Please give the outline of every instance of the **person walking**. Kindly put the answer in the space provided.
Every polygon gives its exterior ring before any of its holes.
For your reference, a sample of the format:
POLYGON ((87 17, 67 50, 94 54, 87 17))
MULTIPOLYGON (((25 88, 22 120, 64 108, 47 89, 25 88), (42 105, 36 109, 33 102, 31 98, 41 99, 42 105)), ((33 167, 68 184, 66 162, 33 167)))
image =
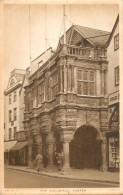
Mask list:
POLYGON ((36 159, 36 168, 38 172, 42 169, 43 169, 43 156, 41 154, 37 154, 36 159))
POLYGON ((63 159, 61 153, 57 153, 56 158, 58 169, 58 171, 61 171, 63 162, 62 163, 63 159))

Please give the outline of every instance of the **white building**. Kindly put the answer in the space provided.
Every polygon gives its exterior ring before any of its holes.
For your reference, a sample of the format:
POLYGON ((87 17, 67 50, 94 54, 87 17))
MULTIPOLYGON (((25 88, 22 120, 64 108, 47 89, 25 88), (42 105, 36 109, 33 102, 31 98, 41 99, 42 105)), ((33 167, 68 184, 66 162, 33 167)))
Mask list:
POLYGON ((14 69, 11 73, 7 88, 4 93, 5 97, 5 129, 4 140, 7 141, 14 140, 14 134, 19 131, 23 131, 23 125, 22 120, 23 122, 24 103, 24 90, 22 90, 22 86, 25 76, 26 71, 24 70, 18 69, 14 69))
POLYGON ((119 154, 119 15, 118 15, 115 23, 108 41, 107 56, 109 62, 108 65, 108 86, 109 104, 108 110, 109 116, 109 129, 107 133, 108 143, 108 160, 109 158, 108 166, 110 170, 115 170, 119 169, 120 165, 119 154))

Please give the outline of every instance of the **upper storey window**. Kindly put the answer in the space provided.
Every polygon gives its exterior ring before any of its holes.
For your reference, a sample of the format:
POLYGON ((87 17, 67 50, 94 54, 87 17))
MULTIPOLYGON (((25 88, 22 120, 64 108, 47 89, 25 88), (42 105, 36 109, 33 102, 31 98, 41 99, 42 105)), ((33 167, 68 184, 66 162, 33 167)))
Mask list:
POLYGON ((10 83, 10 87, 11 86, 15 84, 15 80, 13 78, 10 83))
POLYGON ((53 77, 50 77, 49 82, 49 98, 50 100, 54 98, 58 91, 58 77, 57 73, 56 73, 51 76, 53 77))
POLYGON ((119 48, 119 34, 118 34, 114 36, 114 50, 120 49, 119 48))
POLYGON ((118 66, 116 67, 115 68, 115 86, 119 85, 119 66, 118 66))
POLYGON ((41 84, 39 87, 39 101, 41 104, 44 100, 44 84, 41 84))
POLYGON ((9 94, 9 104, 13 103, 12 102, 12 96, 13 95, 9 94))
POLYGON ((95 96, 95 71, 90 70, 86 70, 80 69, 82 70, 78 70, 78 94, 83 95, 88 95, 95 96))
POLYGON ((18 92, 14 91, 14 99, 13 97, 14 101, 14 103, 17 99, 17 93, 18 92))

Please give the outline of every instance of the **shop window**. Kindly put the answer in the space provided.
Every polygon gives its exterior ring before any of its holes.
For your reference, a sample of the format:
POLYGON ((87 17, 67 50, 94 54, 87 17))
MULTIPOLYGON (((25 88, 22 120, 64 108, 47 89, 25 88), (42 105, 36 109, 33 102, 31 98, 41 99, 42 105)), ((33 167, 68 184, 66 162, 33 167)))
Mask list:
POLYGON ((9 140, 11 140, 12 136, 12 130, 13 129, 9 128, 9 140))
POLYGON ((14 108, 14 121, 18 120, 17 119, 17 108, 14 108))
POLYGON ((95 94, 95 72, 93 71, 87 70, 89 71, 85 70, 81 69, 82 70, 78 70, 78 79, 77 77, 78 81, 78 94, 85 95, 89 95, 94 96, 95 94))
POLYGON ((9 110, 9 122, 13 121, 12 120, 12 112, 13 111, 9 110))
POLYGON ((14 101, 14 103, 17 99, 17 93, 18 92, 14 91, 14 99, 13 97, 14 101))
POLYGON ((109 168, 119 168, 120 164, 119 148, 119 138, 117 137, 110 137, 109 140, 109 168))
POLYGON ((119 85, 119 66, 118 66, 116 67, 115 68, 115 86, 119 85))
POLYGON ((9 104, 13 103, 12 102, 12 96, 13 95, 9 94, 9 104))
POLYGON ((119 34, 118 34, 114 36, 114 50, 120 49, 119 48, 119 34))

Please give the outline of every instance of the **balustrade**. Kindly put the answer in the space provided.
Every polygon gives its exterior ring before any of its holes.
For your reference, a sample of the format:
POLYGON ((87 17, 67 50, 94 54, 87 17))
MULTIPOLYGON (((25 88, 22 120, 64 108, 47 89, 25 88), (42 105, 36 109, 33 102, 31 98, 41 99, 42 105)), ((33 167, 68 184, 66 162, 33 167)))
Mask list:
POLYGON ((85 58, 94 59, 105 59, 107 58, 107 54, 106 49, 102 48, 104 49, 99 49, 89 48, 87 47, 85 48, 73 46, 68 46, 67 49, 68 54, 71 55, 77 56, 85 58))

